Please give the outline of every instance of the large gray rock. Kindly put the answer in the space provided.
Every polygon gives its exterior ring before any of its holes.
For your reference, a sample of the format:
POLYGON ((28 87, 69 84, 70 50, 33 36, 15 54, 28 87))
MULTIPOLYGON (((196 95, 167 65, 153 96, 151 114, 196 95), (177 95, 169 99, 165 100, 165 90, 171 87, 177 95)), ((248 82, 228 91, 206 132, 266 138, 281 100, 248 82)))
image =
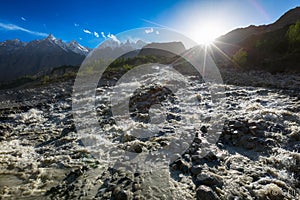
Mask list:
POLYGON ((215 193, 210 187, 202 185, 203 186, 198 187, 196 192, 196 196, 197 200, 219 200, 218 196, 215 193))

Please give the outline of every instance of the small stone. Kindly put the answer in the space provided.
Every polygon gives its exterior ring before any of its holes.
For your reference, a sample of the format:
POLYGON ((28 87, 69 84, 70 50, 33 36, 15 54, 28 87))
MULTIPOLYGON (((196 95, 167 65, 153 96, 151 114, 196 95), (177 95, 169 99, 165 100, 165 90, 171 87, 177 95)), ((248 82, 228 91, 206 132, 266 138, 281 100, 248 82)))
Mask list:
POLYGON ((186 162, 190 162, 191 160, 191 158, 189 154, 185 154, 182 156, 183 158, 186 162))
POLYGON ((141 153, 143 151, 142 146, 140 143, 136 142, 137 143, 131 144, 129 151, 137 153, 141 153))
POLYGON ((114 183, 108 183, 107 185, 107 189, 110 191, 112 191, 118 186, 114 183))
POLYGON ((218 175, 211 172, 205 171, 207 172, 203 172, 197 175, 196 184, 197 185, 203 185, 212 186, 216 186, 221 188, 223 186, 223 182, 222 177, 221 177, 218 175))
POLYGON ((206 154, 204 158, 209 161, 213 161, 218 160, 218 158, 214 153, 210 151, 211 152, 207 153, 207 156, 206 154))
POLYGON ((243 126, 243 123, 239 121, 237 121, 232 125, 236 128, 239 128, 243 126))
POLYGON ((200 129, 203 133, 207 133, 208 131, 207 127, 206 126, 202 126, 200 129))
POLYGON ((202 185, 198 187, 196 192, 196 196, 197 200, 217 200, 219 199, 215 192, 209 187, 207 186, 202 185))
POLYGON ((141 189, 141 187, 139 183, 135 182, 134 184, 133 182, 132 188, 132 192, 135 192, 141 189))
POLYGON ((293 141, 300 141, 300 133, 295 131, 290 134, 289 135, 290 139, 293 141))
POLYGON ((275 184, 272 183, 265 186, 265 187, 259 190, 255 191, 256 195, 259 199, 266 199, 279 200, 284 199, 284 194, 280 187, 279 187, 275 184))
POLYGON ((202 100, 201 94, 197 94, 196 97, 199 102, 203 101, 202 100))
POLYGON ((122 139, 121 139, 123 143, 128 142, 135 140, 135 137, 132 135, 126 132, 126 133, 123 134, 122 139))
POLYGON ((107 188, 101 188, 103 189, 99 189, 97 193, 97 195, 103 195, 107 190, 107 188))
POLYGON ((200 144, 201 144, 202 140, 200 138, 196 137, 195 136, 194 141, 195 143, 200 144))
POLYGON ((203 156, 201 155, 199 155, 195 154, 197 155, 192 155, 192 161, 196 162, 200 162, 202 160, 203 156))
POLYGON ((269 130, 267 131, 271 132, 280 133, 284 133, 285 131, 285 127, 283 125, 279 124, 274 124, 276 125, 270 126, 268 128, 269 130))
POLYGON ((190 167, 188 163, 182 159, 179 159, 175 161, 173 167, 173 169, 182 171, 183 173, 187 173, 189 169, 189 167, 190 167))
POLYGON ((192 166, 191 171, 193 174, 198 175, 200 172, 201 174, 202 168, 202 166, 200 165, 194 165, 196 166, 192 166))
POLYGON ((116 187, 112 193, 112 197, 116 200, 128 200, 129 198, 128 194, 123 190, 122 190, 118 187, 116 187))

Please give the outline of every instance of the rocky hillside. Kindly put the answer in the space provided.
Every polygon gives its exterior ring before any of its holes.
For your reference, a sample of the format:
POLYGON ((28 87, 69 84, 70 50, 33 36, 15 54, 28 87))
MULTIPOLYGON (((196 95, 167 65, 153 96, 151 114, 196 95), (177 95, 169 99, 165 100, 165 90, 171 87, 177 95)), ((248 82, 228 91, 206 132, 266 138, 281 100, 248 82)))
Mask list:
POLYGON ((240 42, 253 35, 264 33, 277 30, 289 25, 293 24, 300 20, 300 7, 296 7, 296 8, 290 10, 280 17, 277 21, 273 23, 268 25, 264 25, 256 26, 252 25, 248 27, 244 28, 240 28, 233 30, 226 34, 218 38, 217 41, 218 41, 230 44, 236 44, 240 42))
POLYGON ((219 63, 228 63, 225 65, 235 65, 245 69, 259 69, 274 72, 300 72, 299 62, 300 64, 300 41, 292 39, 300 36, 300 29, 293 27, 300 19, 300 7, 296 8, 291 10, 286 13, 275 22, 269 25, 253 26, 254 25, 244 28, 240 28, 232 31, 225 35, 218 38, 215 45, 224 52, 233 62, 228 62, 228 58, 224 57, 217 49, 214 49, 214 53, 219 63), (293 34, 289 34, 289 32, 293 32, 293 34))

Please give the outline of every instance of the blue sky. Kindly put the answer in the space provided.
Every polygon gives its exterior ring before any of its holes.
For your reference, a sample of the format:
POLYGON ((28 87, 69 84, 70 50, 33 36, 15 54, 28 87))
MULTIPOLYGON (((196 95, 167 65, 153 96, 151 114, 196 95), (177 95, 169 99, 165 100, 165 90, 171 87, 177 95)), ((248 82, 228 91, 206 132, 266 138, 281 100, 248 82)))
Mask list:
POLYGON ((42 38, 51 33, 57 38, 67 41, 76 40, 84 46, 95 47, 106 37, 111 37, 117 33, 136 28, 153 26, 168 27, 186 35, 200 42, 204 37, 216 37, 238 27, 244 27, 252 24, 256 25, 267 24, 273 22, 290 9, 300 5, 300 1, 292 0, 279 1, 275 0, 202 0, 195 1, 191 0, 154 0, 144 1, 140 0, 136 1, 99 1, 65 0, 37 1, 29 0, 25 1, 13 0, 4 0, 0 2, 0 41, 17 38, 23 41, 28 41, 42 38))

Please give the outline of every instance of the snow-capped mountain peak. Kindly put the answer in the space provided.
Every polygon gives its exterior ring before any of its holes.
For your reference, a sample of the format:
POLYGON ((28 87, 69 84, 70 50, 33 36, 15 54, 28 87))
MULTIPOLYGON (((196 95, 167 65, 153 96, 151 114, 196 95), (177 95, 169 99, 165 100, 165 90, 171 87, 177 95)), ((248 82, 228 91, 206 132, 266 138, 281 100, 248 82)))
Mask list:
POLYGON ((114 40, 110 39, 108 39, 104 41, 98 48, 103 49, 108 47, 112 49, 119 48, 126 49, 130 48, 131 49, 140 49, 147 44, 147 43, 141 40, 135 41, 130 41, 128 38, 126 41, 122 42, 118 42, 114 40))
POLYGON ((47 46, 57 46, 66 52, 74 52, 74 53, 86 56, 89 52, 89 49, 80 45, 77 41, 73 40, 71 42, 67 43, 61 40, 62 39, 57 39, 53 34, 49 34, 45 39, 41 40, 41 41, 45 42, 47 46))
POLYGON ((78 53, 83 55, 87 55, 89 53, 89 49, 88 49, 85 47, 84 47, 77 42, 78 41, 72 40, 71 42, 67 43, 67 47, 72 51, 76 53, 78 53))
POLYGON ((53 34, 50 33, 46 39, 51 40, 55 40, 56 39, 53 34))
POLYGON ((28 43, 23 42, 18 39, 15 39, 11 40, 7 40, 3 42, 0 42, 0 53, 2 54, 6 54, 17 50, 25 46, 28 43))
POLYGON ((55 38, 53 34, 49 34, 45 39, 34 40, 27 43, 21 41, 17 39, 13 40, 8 40, 0 43, 0 60, 3 62, 0 62, 0 81, 6 81, 15 79, 22 76, 27 75, 35 74, 41 71, 46 71, 51 69, 57 67, 65 65, 72 66, 80 66, 85 57, 89 53, 90 49, 86 48, 74 41, 67 43, 60 39, 55 38))

